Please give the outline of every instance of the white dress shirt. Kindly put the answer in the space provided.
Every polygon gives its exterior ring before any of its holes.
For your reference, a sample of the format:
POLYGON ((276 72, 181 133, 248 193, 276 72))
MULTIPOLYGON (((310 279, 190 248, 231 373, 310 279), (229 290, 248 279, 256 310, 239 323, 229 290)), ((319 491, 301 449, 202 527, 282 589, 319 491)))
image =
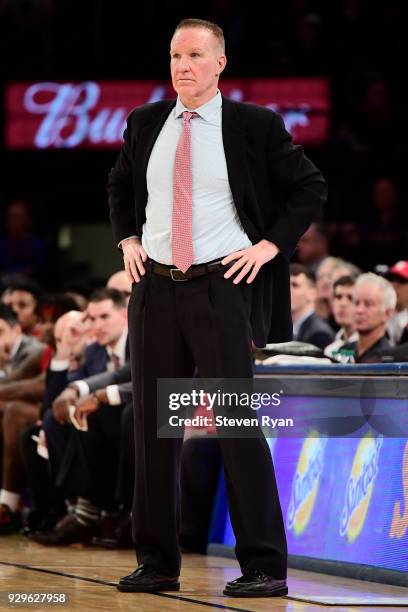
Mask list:
POLYGON ((359 338, 359 335, 357 331, 354 331, 347 339, 343 327, 336 333, 335 340, 324 349, 324 354, 330 357, 333 357, 333 354, 339 350, 344 344, 349 343, 357 342, 359 338))
MULTIPOLYGON (((199 115, 191 119, 192 207, 193 211, 192 232, 194 255, 194 265, 218 259, 234 251, 248 247, 252 244, 241 224, 234 203, 229 183, 222 134, 222 98, 219 91, 209 102, 193 110, 199 115)), ((174 161, 177 147, 183 127, 182 113, 189 110, 178 97, 175 107, 170 113, 154 145, 147 167, 147 182, 148 198, 146 208, 146 220, 142 232, 142 245, 150 258, 163 264, 173 264, 171 247, 172 229, 173 184, 174 161)))

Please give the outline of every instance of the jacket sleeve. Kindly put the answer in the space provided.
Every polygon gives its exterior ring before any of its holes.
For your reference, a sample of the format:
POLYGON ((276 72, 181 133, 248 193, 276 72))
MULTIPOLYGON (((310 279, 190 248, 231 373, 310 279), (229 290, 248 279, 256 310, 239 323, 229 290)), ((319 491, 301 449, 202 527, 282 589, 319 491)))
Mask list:
POLYGON ((282 118, 275 113, 270 129, 268 143, 268 162, 270 167, 271 179, 278 184, 280 190, 284 195, 284 204, 276 220, 263 237, 276 244, 285 258, 289 259, 300 238, 312 222, 318 218, 322 206, 327 198, 327 185, 321 173, 305 155, 302 147, 293 144, 291 135, 286 131, 282 118))
POLYGON ((82 379, 88 386, 91 394, 98 389, 104 388, 112 384, 117 384, 116 376, 114 372, 104 372, 102 373, 96 374, 86 378, 82 379))
POLYGON ((133 394, 133 390, 132 383, 130 382, 127 382, 119 384, 118 389, 123 404, 129 403, 128 402, 132 401, 133 394))
POLYGON ((127 127, 124 132, 124 141, 116 162, 109 174, 107 183, 108 199, 113 235, 116 244, 119 244, 123 239, 135 234, 136 228, 136 223, 134 197, 132 174, 132 148, 131 129, 130 125, 132 114, 128 116, 127 127))
POLYGON ((83 379, 83 380, 88 386, 91 393, 99 389, 104 388, 110 385, 117 384, 127 383, 131 380, 130 363, 128 362, 121 367, 116 371, 99 373, 83 379))

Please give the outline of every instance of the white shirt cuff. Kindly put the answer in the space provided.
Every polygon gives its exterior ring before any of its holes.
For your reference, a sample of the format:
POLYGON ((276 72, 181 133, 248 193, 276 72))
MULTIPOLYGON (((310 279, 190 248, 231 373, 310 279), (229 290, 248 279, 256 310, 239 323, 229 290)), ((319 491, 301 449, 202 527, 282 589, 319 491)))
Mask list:
POLYGON ((118 405, 122 403, 119 391, 119 389, 118 385, 108 385, 106 388, 106 392, 109 404, 113 406, 118 405))
POLYGON ((53 371, 61 371, 68 370, 70 364, 69 360, 64 360, 52 358, 50 365, 50 369, 53 371))
POLYGON ((90 394, 90 390, 88 385, 85 381, 81 380, 77 381, 75 381, 70 385, 75 385, 79 392, 80 397, 84 397, 90 394))
POLYGON ((121 248, 122 243, 132 238, 136 238, 139 236, 133 235, 131 236, 130 236, 121 240, 118 244, 118 247, 121 248))

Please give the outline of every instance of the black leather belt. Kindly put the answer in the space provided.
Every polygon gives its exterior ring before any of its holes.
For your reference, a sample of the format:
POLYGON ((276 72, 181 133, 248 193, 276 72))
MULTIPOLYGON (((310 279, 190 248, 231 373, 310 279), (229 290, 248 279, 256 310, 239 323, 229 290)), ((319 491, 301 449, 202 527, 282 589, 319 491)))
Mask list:
POLYGON ((216 261, 204 264, 193 265, 184 273, 179 269, 156 262, 152 260, 147 260, 144 265, 151 272, 167 277, 176 282, 192 280, 192 279, 214 272, 223 268, 228 268, 230 265, 222 265, 221 260, 216 261))

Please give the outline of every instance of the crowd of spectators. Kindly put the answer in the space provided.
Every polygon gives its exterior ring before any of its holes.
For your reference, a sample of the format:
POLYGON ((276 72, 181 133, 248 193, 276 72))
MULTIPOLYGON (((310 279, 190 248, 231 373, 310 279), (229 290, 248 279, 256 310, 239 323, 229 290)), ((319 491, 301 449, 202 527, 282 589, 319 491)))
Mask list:
POLYGON ((363 273, 352 263, 333 257, 325 257, 317 267, 315 275, 305 264, 291 263, 291 296, 294 339, 311 344, 319 348, 334 361, 354 363, 396 361, 408 361, 408 261, 401 260, 392 266, 382 275, 371 272, 363 273))
MULTIPOLYGON (((28 537, 43 545, 65 546, 74 543, 85 543, 110 549, 132 547, 130 517, 133 495, 135 465, 132 395, 127 322, 127 306, 131 293, 131 286, 125 271, 112 274, 105 287, 94 290, 89 297, 72 292, 49 295, 31 280, 19 275, 2 291, 0 307, 0 453, 1 475, 0 504, 0 537, 23 530, 28 537)), ((196 486, 196 475, 192 467, 192 460, 199 450, 187 442, 183 452, 183 510, 185 529, 181 536, 185 550, 204 552, 211 513, 211 499, 203 499, 203 491, 196 486), (195 511, 197 505, 200 509, 199 517, 195 511)), ((215 491, 217 477, 210 474, 205 489, 215 491)))
MULTIPOLYGON (((72 292, 49 295, 30 279, 17 274, 1 294, 0 315, 0 400, 1 446, 0 535, 24 529, 27 536, 44 545, 66 545, 79 542, 110 548, 131 547, 130 519, 134 477, 134 433, 127 321, 127 304, 131 294, 131 284, 123 270, 111 276, 105 287, 94 290, 89 297, 72 292)), ((286 354, 307 355, 311 346, 317 358, 336 363, 368 363, 408 360, 408 261, 401 260, 379 273, 362 271, 353 263, 328 255, 321 227, 312 226, 304 247, 298 254, 304 261, 291 263, 291 295, 294 342, 284 344, 286 354)), ((220 458, 216 444, 193 436, 184 445, 182 471, 183 528, 180 540, 185 550, 204 551, 211 514, 211 499, 217 485, 216 471, 220 458), (197 471, 201 469, 205 487, 197 487, 197 471), (211 450, 202 466, 202 455, 211 450)))

